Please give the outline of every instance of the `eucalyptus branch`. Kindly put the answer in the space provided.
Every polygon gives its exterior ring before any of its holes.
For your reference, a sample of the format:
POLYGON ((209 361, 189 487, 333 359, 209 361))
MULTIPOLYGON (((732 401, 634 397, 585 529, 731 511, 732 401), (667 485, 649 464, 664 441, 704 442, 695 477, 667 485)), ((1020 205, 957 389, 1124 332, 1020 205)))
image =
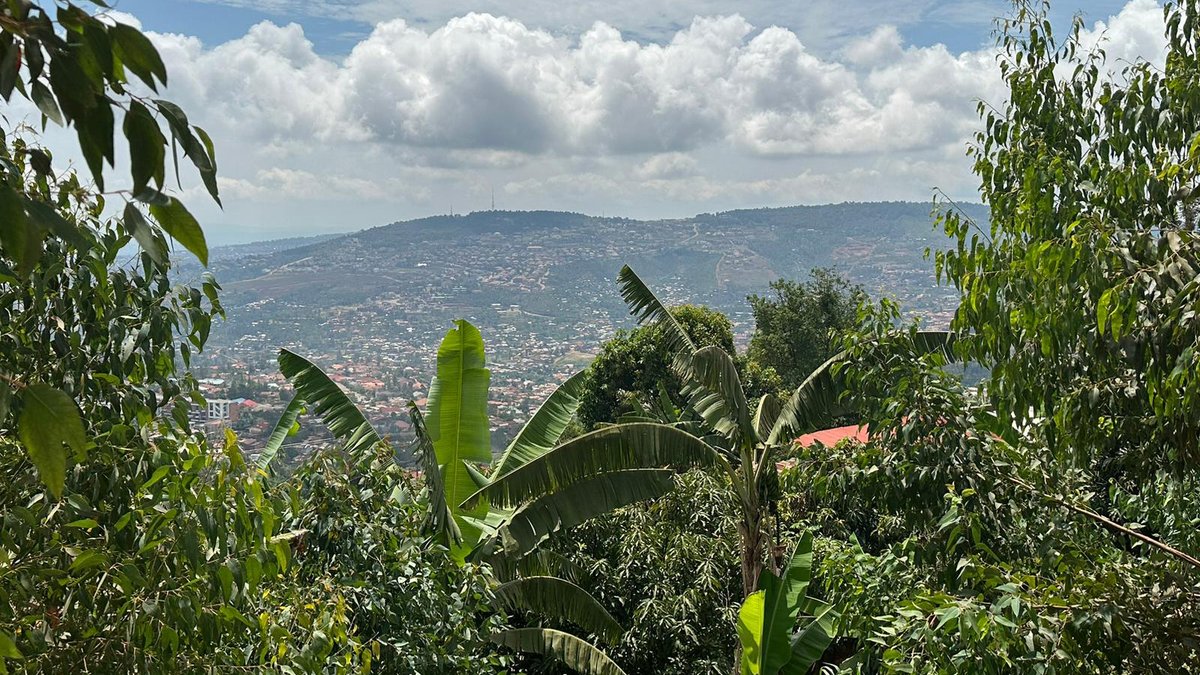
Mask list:
POLYGON ((1028 482, 1014 476, 1008 476, 1011 482, 1032 492, 1041 498, 1059 505, 1075 513, 1095 521, 1109 530, 1135 538, 1149 545, 1159 549, 1180 560, 1200 570, 1200 560, 1163 542, 1124 526, 1086 507, 1075 504, 1060 497, 1042 492, 1028 482))

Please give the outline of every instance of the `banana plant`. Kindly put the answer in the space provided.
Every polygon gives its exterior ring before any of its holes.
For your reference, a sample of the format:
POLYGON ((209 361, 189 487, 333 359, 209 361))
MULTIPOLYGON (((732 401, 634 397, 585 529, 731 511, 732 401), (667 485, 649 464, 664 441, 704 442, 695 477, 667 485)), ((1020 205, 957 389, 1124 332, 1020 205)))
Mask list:
POLYGON ((746 597, 739 610, 737 630, 741 647, 740 670, 741 675, 805 675, 818 662, 833 638, 837 614, 829 605, 806 595, 811 576, 812 554, 812 534, 805 534, 780 576, 765 571, 760 577, 758 590, 746 597), (802 620, 803 626, 795 630, 802 620))
MULTIPOLYGON (((506 449, 487 476, 480 466, 491 458, 487 419, 487 387, 489 379, 480 332, 464 320, 448 332, 438 351, 438 364, 425 415, 411 403, 410 410, 426 480, 424 498, 429 510, 428 526, 460 563, 467 559, 489 562, 500 582, 496 589, 497 602, 503 607, 570 623, 612 643, 624 632, 611 614, 584 589, 584 573, 560 557, 539 548, 551 536, 620 507, 660 496, 674 488, 673 474, 687 469, 719 467, 727 463, 714 448, 684 431, 663 425, 645 424, 596 431, 560 444, 561 437, 578 408, 583 373, 566 380, 541 406, 506 449)), ((259 459, 261 467, 270 461, 304 408, 319 416, 337 439, 350 446, 374 445, 382 439, 355 404, 318 367, 291 351, 280 351, 280 369, 297 390, 259 459)), ((513 649, 554 658, 578 672, 593 675, 622 675, 622 671, 599 647, 576 635, 545 626, 505 630, 492 636, 492 641, 513 649)))
MULTIPOLYGON (((659 444, 669 442, 680 447, 705 447, 717 453, 723 461, 715 464, 728 474, 731 496, 740 513, 741 555, 743 596, 749 598, 759 591, 767 561, 768 539, 778 534, 768 528, 768 512, 778 478, 776 464, 779 454, 798 434, 824 426, 847 411, 841 403, 842 384, 838 372, 850 353, 839 352, 820 365, 783 401, 769 394, 753 402, 747 400, 733 357, 716 346, 698 348, 672 314, 630 267, 624 266, 618 276, 619 289, 632 314, 642 323, 660 326, 673 354, 671 366, 684 384, 683 394, 691 419, 686 420, 677 412, 669 412, 663 422, 623 422, 601 429, 613 442, 637 449, 635 454, 650 455, 667 450, 659 444), (691 440, 668 433, 668 429, 691 440)), ((896 339, 912 339, 918 351, 950 353, 953 336, 943 332, 896 333, 896 339)), ((499 477, 482 492, 493 495, 504 494, 508 477, 499 477)), ((659 409, 670 410, 669 402, 661 402, 659 409)))
MULTIPOLYGON (((754 594, 764 568, 768 539, 767 516, 772 485, 776 482, 776 459, 798 434, 821 427, 847 412, 840 402, 841 384, 837 375, 839 366, 848 359, 848 351, 839 352, 820 365, 783 401, 768 393, 751 404, 745 395, 734 360, 728 353, 716 346, 698 348, 664 305, 630 267, 624 266, 617 277, 622 297, 639 322, 660 326, 673 354, 672 366, 684 384, 683 394, 691 410, 703 424, 684 426, 674 422, 670 426, 690 429, 698 441, 708 443, 726 457, 731 488, 741 516, 743 596, 754 594)), ((952 336, 944 332, 918 332, 913 338, 920 350, 949 352, 952 336)), ((618 424, 610 428, 647 452, 652 452, 642 424, 618 424)))

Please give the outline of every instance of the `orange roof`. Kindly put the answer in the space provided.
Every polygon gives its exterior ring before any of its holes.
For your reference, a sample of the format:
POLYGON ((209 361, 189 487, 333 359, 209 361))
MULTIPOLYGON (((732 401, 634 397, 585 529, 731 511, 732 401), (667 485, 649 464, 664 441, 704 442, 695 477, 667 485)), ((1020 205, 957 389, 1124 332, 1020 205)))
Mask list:
POLYGON ((840 427, 821 430, 802 435, 795 440, 796 444, 806 448, 818 442, 826 446, 833 446, 843 440, 852 438, 865 443, 868 439, 868 426, 849 425, 840 427))

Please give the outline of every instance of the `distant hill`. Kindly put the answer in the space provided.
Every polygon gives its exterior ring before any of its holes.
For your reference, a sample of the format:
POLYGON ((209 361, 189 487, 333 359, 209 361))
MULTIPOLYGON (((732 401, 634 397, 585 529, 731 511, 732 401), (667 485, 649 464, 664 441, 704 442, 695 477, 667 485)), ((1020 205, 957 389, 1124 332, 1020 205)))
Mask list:
POLYGON ((225 245, 214 247, 210 250, 210 258, 220 260, 236 259, 251 255, 263 255, 322 243, 344 235, 336 234, 324 234, 318 235, 277 239, 249 243, 225 245))
MULTIPOLYGON (((924 249, 944 239, 933 230, 929 203, 880 202, 738 210, 672 220, 643 221, 550 211, 485 211, 404 221, 343 235, 228 247, 237 255, 214 255, 214 268, 221 283, 259 299, 264 296, 334 303, 358 302, 392 289, 412 276, 427 281, 438 274, 472 271, 460 281, 495 301, 513 302, 504 288, 521 286, 502 282, 506 267, 515 274, 523 259, 548 276, 609 281, 623 263, 639 263, 641 273, 651 280, 684 279, 696 295, 732 289, 734 299, 765 286, 772 278, 804 276, 814 266, 834 266, 867 286, 900 290, 892 276, 908 272, 927 279, 932 270, 923 259, 924 249)), ((986 221, 986 210, 979 204, 964 207, 971 217, 986 221)))
MULTIPOLYGON (((224 289, 223 300, 230 319, 212 332, 215 349, 245 340, 267 362, 275 345, 286 344, 343 352, 349 343, 386 345, 440 335, 454 318, 468 318, 485 330, 520 331, 533 345, 546 344, 551 362, 573 351, 588 353, 616 328, 632 326, 613 279, 623 264, 630 264, 669 302, 705 303, 728 313, 743 336, 751 327, 746 295, 765 292, 770 281, 780 277, 804 279, 813 267, 832 267, 878 296, 893 296, 908 311, 938 326, 947 324, 957 294, 936 284, 926 249, 951 246, 943 233, 935 231, 928 203, 881 202, 738 210, 677 219, 646 221, 550 211, 487 211, 398 222, 344 235, 228 247, 213 256, 213 270, 224 289)), ((982 205, 965 205, 966 215, 985 223, 987 212, 982 205)), ((411 353, 424 354, 430 345, 413 343, 411 353)), ((496 352, 506 354, 503 341, 496 352)))

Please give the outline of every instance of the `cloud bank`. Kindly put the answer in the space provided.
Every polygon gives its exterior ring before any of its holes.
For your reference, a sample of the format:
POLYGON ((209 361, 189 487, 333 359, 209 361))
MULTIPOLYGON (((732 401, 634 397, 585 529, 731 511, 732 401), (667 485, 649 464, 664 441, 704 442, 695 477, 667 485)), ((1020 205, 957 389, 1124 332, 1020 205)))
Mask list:
MULTIPOLYGON (((601 21, 574 35, 557 35, 502 16, 474 12, 428 29, 397 19, 380 23, 344 57, 330 58, 316 52, 300 25, 262 22, 239 39, 213 46, 187 35, 153 34, 171 74, 169 96, 181 102, 216 138, 230 207, 222 218, 313 230, 348 229, 431 212, 485 207, 484 196, 494 189, 514 208, 570 208, 653 216, 744 206, 877 198, 925 199, 935 184, 969 199, 973 186, 962 151, 977 123, 976 102, 1000 103, 1003 93, 993 49, 953 53, 945 47, 906 45, 895 27, 885 25, 855 38, 828 56, 817 55, 792 31, 777 26, 755 27, 739 15, 698 17, 663 43, 639 43, 601 21), (360 220, 348 220, 345 200, 361 202, 360 220)), ((1131 0, 1119 14, 1095 26, 1086 39, 1103 39, 1114 58, 1162 58, 1162 9, 1152 0, 1131 0)))

